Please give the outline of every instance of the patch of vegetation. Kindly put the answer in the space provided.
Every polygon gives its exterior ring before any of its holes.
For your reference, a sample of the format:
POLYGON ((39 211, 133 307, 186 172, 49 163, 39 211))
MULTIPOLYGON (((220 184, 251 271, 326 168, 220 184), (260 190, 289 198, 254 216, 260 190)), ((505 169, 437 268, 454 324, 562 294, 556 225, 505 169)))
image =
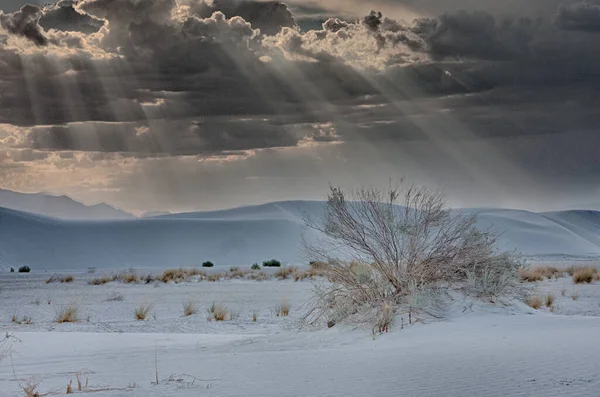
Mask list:
POLYGON ((275 259, 270 259, 272 260, 264 261, 263 263, 263 267, 280 267, 282 266, 281 262, 275 259))
POLYGON ((538 309, 542 306, 543 302, 542 298, 540 296, 536 295, 529 297, 526 302, 528 306, 529 306, 532 308, 537 310, 538 309))
POLYGON ((597 269, 589 267, 587 268, 582 268, 575 270, 575 271, 572 277, 573 281, 575 284, 586 283, 592 283, 592 282, 597 271, 597 269))
POLYGON ((19 267, 18 270, 19 273, 29 273, 31 270, 30 266, 26 265, 19 267))
POLYGON ((153 306, 151 303, 142 302, 139 306, 134 309, 134 316, 136 320, 140 320, 141 321, 146 320, 153 306))
POLYGON ((77 305, 73 302, 58 309, 56 312, 56 316, 55 319, 57 323, 75 323, 79 321, 79 309, 77 305))
POLYGON ((251 270, 260 270, 261 268, 259 264, 258 263, 254 263, 254 264, 250 266, 251 270))
POLYGON ((202 263, 202 267, 209 268, 215 267, 214 266, 214 264, 210 261, 206 261, 202 263))

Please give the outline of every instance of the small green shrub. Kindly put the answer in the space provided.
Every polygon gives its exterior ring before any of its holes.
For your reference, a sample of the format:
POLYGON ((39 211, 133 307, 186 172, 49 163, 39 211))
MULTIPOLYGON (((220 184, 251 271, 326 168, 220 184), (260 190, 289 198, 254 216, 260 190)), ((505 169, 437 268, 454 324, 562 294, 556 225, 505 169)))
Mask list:
POLYGON ((251 270, 260 270, 261 268, 259 264, 257 263, 253 263, 255 264, 251 265, 251 270))
POLYGON ((18 270, 19 273, 28 273, 32 270, 31 269, 29 266, 25 265, 18 268, 18 270))
POLYGON ((202 267, 211 268, 209 267, 214 267, 214 264, 213 263, 209 261, 206 261, 202 263, 202 267))
POLYGON ((275 259, 272 259, 268 261, 264 261, 263 264, 264 267, 280 267, 282 266, 281 262, 275 259))

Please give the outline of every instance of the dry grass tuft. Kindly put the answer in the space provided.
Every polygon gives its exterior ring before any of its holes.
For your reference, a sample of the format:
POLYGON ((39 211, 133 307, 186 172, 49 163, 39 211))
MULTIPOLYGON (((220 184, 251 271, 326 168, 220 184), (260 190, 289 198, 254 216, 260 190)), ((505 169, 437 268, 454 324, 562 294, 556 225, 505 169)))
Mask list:
POLYGON ((590 283, 592 282, 597 271, 596 269, 592 268, 581 268, 577 270, 576 270, 572 277, 575 284, 584 283, 590 283))
POLYGON ((258 310, 254 310, 252 313, 252 320, 253 322, 257 322, 257 321, 259 315, 259 311, 258 310))
POLYGON ((11 318, 12 323, 14 323, 20 325, 31 325, 33 322, 33 320, 31 316, 23 316, 20 320, 16 314, 13 314, 11 318))
POLYGON ((532 269, 526 268, 522 268, 518 270, 518 273, 522 281, 529 282, 535 282, 542 281, 544 278, 542 271, 536 268, 532 269))
POLYGON ((94 278, 88 281, 88 285, 92 285, 94 286, 106 284, 112 281, 116 281, 114 280, 114 276, 104 276, 100 277, 94 278))
POLYGON ((74 276, 70 275, 66 276, 64 276, 60 278, 60 282, 63 283, 70 283, 74 281, 74 276))
POLYGON ((40 397, 40 393, 36 390, 39 384, 39 382, 35 382, 34 380, 21 380, 23 381, 18 381, 20 387, 23 391, 24 395, 27 397, 40 397))
POLYGON ((197 313, 198 311, 198 306, 196 301, 191 299, 188 299, 184 304, 184 316, 190 316, 197 313))
POLYGON ((134 316, 136 320, 138 320, 142 321, 147 319, 150 312, 153 306, 151 303, 142 302, 139 306, 134 309, 134 316))
POLYGON ((229 311, 226 306, 225 306, 221 304, 217 304, 213 302, 212 307, 208 310, 211 315, 210 320, 214 319, 216 321, 225 321, 227 318, 228 313, 229 315, 229 311))
POLYGON ((553 306, 555 299, 554 295, 550 294, 548 294, 545 298, 545 306, 549 308, 553 306))
POLYGON ((390 327, 393 323, 395 310, 395 305, 390 302, 385 302, 382 306, 378 313, 377 319, 373 328, 373 333, 375 333, 376 328, 379 333, 388 332, 390 327))
POLYGON ((220 281, 223 277, 223 274, 219 273, 214 273, 212 274, 211 274, 206 277, 207 281, 212 282, 220 281))
POLYGON ((269 274, 263 271, 255 271, 251 273, 247 276, 248 281, 249 280, 264 281, 270 279, 271 277, 269 274))
POLYGON ((283 299, 279 305, 275 308, 275 312, 276 316, 287 317, 289 314, 291 306, 290 305, 287 301, 286 299, 283 299))
POLYGON ((126 273, 121 273, 117 275, 117 280, 124 283, 129 284, 133 284, 138 282, 139 277, 137 273, 133 272, 124 272, 126 273))
POLYGON ((528 306, 529 306, 532 308, 537 310, 538 309, 542 306, 543 302, 542 298, 539 296, 535 295, 528 298, 526 302, 528 306))
POLYGON ((107 301, 111 302, 114 301, 122 301, 124 300, 124 296, 122 293, 116 292, 111 292, 106 300, 107 301))
POLYGON ((164 271, 163 272, 157 279, 165 283, 171 282, 171 281, 176 283, 185 281, 186 277, 187 279, 187 274, 185 270, 181 268, 177 269, 168 269, 164 271))
POLYGON ((279 279, 285 280, 286 279, 291 275, 297 272, 297 268, 294 266, 288 266, 290 267, 286 267, 278 269, 275 273, 275 277, 279 279))
POLYGON ((56 311, 56 317, 55 319, 57 323, 75 323, 79 321, 79 310, 77 306, 73 301, 67 305, 62 307, 56 311))
POLYGON ((579 291, 577 290, 573 290, 573 293, 571 295, 572 300, 576 301, 577 299, 578 301, 579 295, 579 291))

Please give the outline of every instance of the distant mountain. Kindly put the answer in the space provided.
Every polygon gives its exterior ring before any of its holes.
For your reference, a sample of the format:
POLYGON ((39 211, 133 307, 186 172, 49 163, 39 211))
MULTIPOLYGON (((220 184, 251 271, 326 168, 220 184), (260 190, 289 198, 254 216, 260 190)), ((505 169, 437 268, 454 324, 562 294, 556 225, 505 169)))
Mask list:
MULTIPOLYGON (((307 263, 302 251, 302 236, 310 240, 320 237, 317 232, 304 230, 303 217, 309 216, 316 220, 321 216, 325 202, 289 201, 218 211, 172 214, 153 217, 114 221, 68 221, 0 208, 0 268, 17 267, 27 263, 35 270, 50 270, 93 267, 104 268, 193 266, 210 259, 217 266, 247 265, 273 258, 292 264, 307 263)), ((584 259, 600 257, 600 212, 579 210, 539 213, 505 209, 465 209, 467 213, 477 214, 479 227, 490 227, 502 233, 499 242, 502 249, 516 250, 531 258, 542 259, 584 259)))
POLYGON ((167 211, 146 211, 148 212, 144 212, 141 216, 142 218, 146 218, 162 216, 167 216, 172 214, 171 212, 167 211))
POLYGON ((104 220, 133 219, 133 215, 117 209, 104 203, 89 206, 74 200, 66 196, 56 196, 44 193, 21 193, 8 190, 0 189, 0 207, 68 220, 104 220))

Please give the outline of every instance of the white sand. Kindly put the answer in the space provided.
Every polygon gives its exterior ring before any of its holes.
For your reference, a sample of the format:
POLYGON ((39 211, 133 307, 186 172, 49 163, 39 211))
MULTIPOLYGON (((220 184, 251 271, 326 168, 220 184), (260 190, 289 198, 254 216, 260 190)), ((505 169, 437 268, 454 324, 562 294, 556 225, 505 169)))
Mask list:
POLYGON ((456 301, 445 320, 413 325, 401 330, 396 326, 391 332, 372 339, 368 331, 339 326, 326 330, 299 331, 291 326, 301 313, 301 305, 310 297, 311 283, 287 281, 237 281, 189 283, 177 285, 121 285, 87 286, 81 273, 74 284, 43 284, 44 274, 4 276, 0 284, 0 331, 11 332, 12 356, 0 362, 0 396, 22 396, 12 369, 20 379, 36 379, 40 393, 64 393, 70 379, 76 388, 75 372, 83 372, 88 379, 88 390, 110 389, 92 394, 102 396, 466 396, 598 396, 600 388, 600 317, 600 284, 573 287, 570 279, 541 283, 536 287, 543 293, 550 291, 557 296, 557 310, 552 314, 546 309, 535 311, 515 302, 511 307, 456 301), (78 303, 83 321, 76 324, 57 324, 53 322, 55 309, 71 301, 78 303), (213 301, 220 302, 239 313, 239 319, 219 323, 207 321, 206 309, 213 301), (153 302, 155 317, 144 322, 133 320, 133 308, 141 302, 153 302), (291 318, 276 317, 272 310, 284 297, 292 304, 291 318), (189 296, 199 301, 200 313, 183 318, 183 303, 189 296), (34 324, 16 325, 10 322, 12 313, 32 316, 34 324), (576 302, 559 294, 564 287, 580 289, 580 297, 576 302), (105 302, 111 292, 123 292, 124 301, 105 302), (158 356, 159 386, 154 384, 156 352, 158 356), (260 311, 258 322, 251 322, 252 310, 260 311), (39 297, 40 305, 33 303, 39 297))

